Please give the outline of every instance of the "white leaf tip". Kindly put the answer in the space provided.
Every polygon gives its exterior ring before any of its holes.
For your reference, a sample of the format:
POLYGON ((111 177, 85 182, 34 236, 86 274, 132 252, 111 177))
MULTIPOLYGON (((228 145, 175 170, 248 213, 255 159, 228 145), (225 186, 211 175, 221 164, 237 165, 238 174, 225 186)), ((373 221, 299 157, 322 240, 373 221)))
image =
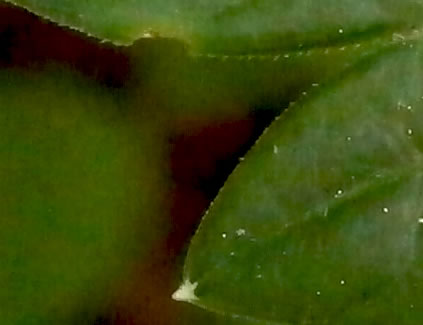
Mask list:
POLYGON ((187 278, 177 290, 173 293, 172 298, 173 299, 177 301, 190 302, 198 300, 198 298, 195 294, 195 289, 197 288, 198 284, 197 282, 192 283, 187 278))

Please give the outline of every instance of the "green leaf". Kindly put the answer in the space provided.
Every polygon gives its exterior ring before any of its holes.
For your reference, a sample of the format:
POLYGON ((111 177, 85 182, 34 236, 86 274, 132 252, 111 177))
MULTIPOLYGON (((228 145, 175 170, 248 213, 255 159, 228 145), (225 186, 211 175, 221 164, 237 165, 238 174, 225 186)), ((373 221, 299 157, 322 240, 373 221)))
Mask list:
POLYGON ((119 104, 114 94, 74 74, 56 68, 48 72, 21 72, 14 70, 1 70, 0 75, 0 212, 0 322, 5 325, 32 324, 74 324, 72 317, 80 312, 86 321, 106 306, 119 283, 129 272, 131 264, 145 256, 159 233, 156 221, 161 194, 157 174, 160 169, 157 160, 159 153, 149 126, 140 119, 140 115, 119 104))
POLYGON ((272 52, 295 48, 302 44, 306 47, 322 46, 326 45, 393 31, 407 31, 421 25, 423 14, 423 3, 419 0, 370 0, 357 2, 356 0, 327 0, 318 2, 309 0, 235 0, 195 1, 177 0, 173 1, 163 0, 150 1, 144 0, 96 0, 88 1, 66 0, 7 0, 60 24, 70 26, 103 39, 107 39, 120 44, 128 44, 141 37, 173 37, 186 41, 193 48, 203 52, 234 53, 272 52))
POLYGON ((152 97, 160 110, 173 121, 189 117, 213 119, 222 119, 226 117, 243 116, 254 111, 268 110, 277 115, 292 102, 348 69, 364 57, 372 56, 398 40, 377 38, 349 44, 337 45, 324 48, 303 49, 285 52, 281 54, 253 55, 248 54, 227 56, 223 55, 188 55, 179 42, 167 40, 156 41, 146 40, 138 42, 129 48, 129 55, 137 80, 129 85, 137 95, 142 85, 142 94, 138 96, 141 101, 152 97))
POLYGON ((391 46, 381 55, 366 59, 330 86, 323 87, 289 109, 272 125, 230 177, 203 221, 191 244, 185 266, 183 285, 174 295, 174 299, 186 301, 210 310, 261 322, 274 322, 278 324, 418 324, 423 317, 423 293, 421 289, 423 260, 423 206, 421 198, 423 191, 423 44, 408 43, 401 46, 391 46))

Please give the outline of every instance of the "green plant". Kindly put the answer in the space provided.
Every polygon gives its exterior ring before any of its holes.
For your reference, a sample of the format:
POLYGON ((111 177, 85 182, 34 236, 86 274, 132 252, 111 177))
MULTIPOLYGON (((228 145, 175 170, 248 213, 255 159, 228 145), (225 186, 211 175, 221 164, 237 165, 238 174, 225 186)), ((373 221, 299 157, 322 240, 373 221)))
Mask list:
MULTIPOLYGON (((166 187, 166 170, 159 162, 166 156, 162 136, 168 124, 188 114, 198 116, 246 115, 253 105, 262 110, 270 103, 277 117, 229 178, 203 220, 191 243, 185 265, 182 284, 172 297, 233 318, 228 320, 241 323, 298 324, 415 324, 422 320, 420 235, 423 222, 420 196, 422 183, 420 169, 423 135, 420 130, 423 101, 421 22, 423 3, 417 0, 295 1, 255 0, 233 1, 108 1, 89 2, 42 0, 18 0, 17 4, 56 22, 118 44, 129 44, 140 37, 157 39, 151 55, 159 57, 154 66, 144 64, 135 44, 130 55, 135 73, 124 90, 107 93, 69 73, 53 68, 34 75, 43 80, 33 99, 33 86, 26 83, 34 74, 2 70, 2 133, 0 145, 5 176, 16 169, 19 174, 1 189, 6 215, 27 216, 20 206, 29 207, 29 216, 45 217, 46 199, 34 197, 26 172, 49 176, 34 183, 66 191, 73 172, 90 174, 73 202, 89 202, 80 208, 58 199, 62 211, 79 215, 84 226, 86 215, 98 216, 105 224, 93 251, 111 254, 116 273, 122 269, 121 263, 136 250, 129 239, 123 247, 104 239, 122 218, 141 214, 147 230, 156 229, 152 216, 161 210, 156 194, 166 187), (149 74, 148 85, 141 92, 139 75, 149 74), (179 40, 169 53, 165 36, 179 40), (43 151, 32 154, 31 146, 38 138, 43 151), (70 109, 60 108, 64 92, 70 109), (159 106, 153 99, 159 94, 166 94, 159 106), (106 182, 98 198, 95 194, 102 180, 106 182), (46 160, 53 165, 47 172, 43 170, 46 160), (132 198, 138 194, 143 197, 141 204, 132 198), (81 152, 79 143, 91 145, 81 152), (123 196, 114 186, 126 189, 123 196), (37 128, 26 127, 37 120, 37 128), (138 174, 126 174, 127 170, 136 170, 138 174), (215 85, 210 95, 209 84, 215 85), (133 161, 144 163, 134 167, 133 161)), ((67 310, 52 311, 40 298, 25 315, 12 304, 2 316, 6 323, 35 324, 66 319, 67 310)), ((79 285, 89 283, 106 263, 104 259, 77 275, 84 278, 57 281, 65 286, 47 285, 41 295, 71 295, 69 288, 75 289, 76 301, 81 298, 79 285)), ((0 277, 3 281, 14 273, 16 256, 21 258, 26 252, 8 229, 2 238, 1 246, 8 255, 4 260, 0 277)), ((47 270, 47 280, 67 273, 63 263, 39 266, 40 259, 36 256, 27 269, 31 281, 47 270)), ((98 230, 96 226, 81 229, 75 226, 76 242, 83 242, 85 229, 98 230)), ((116 236, 118 243, 130 227, 126 218, 116 236)), ((148 250, 155 235, 140 234, 145 240, 143 249, 148 250)), ((8 287, 4 302, 11 291, 19 292, 19 288, 8 287)), ((86 252, 88 260, 94 254, 81 248, 75 252, 86 252)), ((95 286, 105 289, 107 279, 95 286)), ((32 224, 24 219, 25 228, 32 224)))

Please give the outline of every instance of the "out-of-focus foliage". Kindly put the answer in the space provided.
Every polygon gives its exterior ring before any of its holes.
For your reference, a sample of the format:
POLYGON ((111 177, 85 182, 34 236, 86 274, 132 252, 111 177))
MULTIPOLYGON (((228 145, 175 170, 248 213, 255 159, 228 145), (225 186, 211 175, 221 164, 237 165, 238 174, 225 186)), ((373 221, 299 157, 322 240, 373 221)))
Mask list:
POLYGON ((135 259, 146 256, 158 233, 156 222, 160 192, 158 172, 159 147, 155 145, 149 125, 127 107, 120 105, 113 94, 79 76, 57 68, 40 73, 5 69, 0 72, 0 251, 0 282, 2 289, 0 295, 0 318, 2 324, 62 324, 69 322, 70 314, 89 313, 104 307, 135 259))

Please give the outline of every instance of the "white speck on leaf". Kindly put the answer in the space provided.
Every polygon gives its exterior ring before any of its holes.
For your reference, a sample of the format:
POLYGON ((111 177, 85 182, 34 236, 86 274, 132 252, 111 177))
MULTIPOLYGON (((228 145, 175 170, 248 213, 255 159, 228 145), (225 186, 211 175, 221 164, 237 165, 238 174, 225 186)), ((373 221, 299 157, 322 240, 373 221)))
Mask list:
POLYGON ((145 38, 153 38, 153 35, 151 31, 145 31, 144 33, 143 31, 142 37, 145 38))
POLYGON ((393 41, 400 41, 405 40, 405 37, 401 34, 397 33, 393 33, 392 38, 393 41))
POLYGON ((400 101, 397 103, 397 110, 400 110, 406 106, 400 101))
POLYGON ((236 233, 238 236, 242 236, 246 234, 246 230, 242 228, 241 228, 237 230, 236 229, 236 233))
POLYGON ((342 189, 338 189, 336 192, 336 195, 335 193, 334 198, 338 198, 342 196, 344 192, 343 191, 342 189))

